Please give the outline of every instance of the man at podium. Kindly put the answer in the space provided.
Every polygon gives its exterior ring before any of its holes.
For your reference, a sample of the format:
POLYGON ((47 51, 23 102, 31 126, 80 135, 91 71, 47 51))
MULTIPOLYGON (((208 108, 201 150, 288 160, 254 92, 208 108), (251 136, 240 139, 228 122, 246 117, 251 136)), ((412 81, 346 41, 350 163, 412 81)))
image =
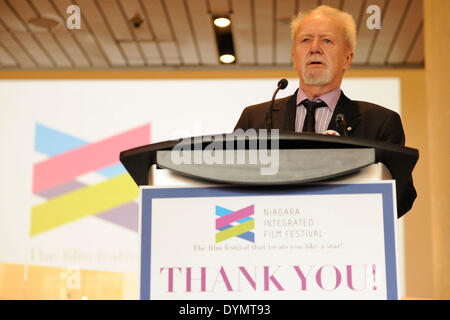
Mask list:
MULTIPOLYGON (((292 54, 293 66, 297 70, 299 79, 299 89, 291 96, 276 100, 255 105, 245 108, 234 129, 279 129, 283 131, 308 132, 319 134, 331 134, 361 138, 398 144, 403 146, 405 142, 405 137, 400 116, 395 112, 381 106, 367 102, 350 100, 342 91, 340 87, 344 73, 350 68, 356 44, 356 26, 353 17, 349 14, 327 6, 320 6, 307 13, 300 12, 293 20, 291 24, 292 40, 292 54)), ((402 215, 410 209, 416 197, 416 192, 410 175, 409 182, 398 190, 398 216, 402 215)))

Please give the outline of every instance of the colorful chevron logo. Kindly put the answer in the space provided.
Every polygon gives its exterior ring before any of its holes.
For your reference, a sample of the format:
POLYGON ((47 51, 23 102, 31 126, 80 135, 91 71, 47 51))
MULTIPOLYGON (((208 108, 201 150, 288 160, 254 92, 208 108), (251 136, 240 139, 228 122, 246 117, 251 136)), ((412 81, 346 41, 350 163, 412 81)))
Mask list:
POLYGON ((138 226, 138 204, 134 201, 139 195, 139 189, 119 161, 119 155, 121 151, 150 143, 150 123, 110 137, 91 143, 68 134, 40 124, 35 125, 35 151, 48 157, 48 158, 33 165, 32 193, 46 199, 44 203, 31 207, 30 236, 32 237, 88 216, 94 216, 137 232, 138 226), (96 184, 88 185, 80 181, 79 177, 94 172, 98 174, 105 180, 96 184))
POLYGON ((254 205, 249 206, 239 210, 235 211, 230 210, 216 205, 216 230, 218 231, 216 234, 216 243, 224 241, 233 237, 237 237, 254 243, 254 232, 249 231, 254 229, 255 223, 254 219, 249 216, 254 215, 254 205))

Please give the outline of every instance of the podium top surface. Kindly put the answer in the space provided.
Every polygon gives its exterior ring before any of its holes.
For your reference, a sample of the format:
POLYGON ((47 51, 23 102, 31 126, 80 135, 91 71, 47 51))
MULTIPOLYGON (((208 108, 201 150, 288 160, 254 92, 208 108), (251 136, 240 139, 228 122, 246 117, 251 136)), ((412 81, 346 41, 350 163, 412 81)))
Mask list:
POLYGON ((253 135, 239 135, 235 133, 211 135, 192 137, 166 141, 147 145, 123 151, 120 154, 120 160, 138 186, 147 185, 149 169, 153 164, 157 164, 157 151, 171 151, 174 147, 192 150, 203 150, 214 141, 215 144, 222 142, 225 151, 225 146, 235 146, 239 143, 245 142, 245 149, 250 149, 254 148, 253 142, 261 142, 274 148, 282 150, 297 149, 353 149, 370 148, 375 150, 375 162, 379 162, 384 163, 391 173, 394 179, 403 181, 409 177, 418 159, 419 153, 417 149, 410 148, 394 144, 358 138, 316 134, 294 133, 285 133, 281 132, 272 138, 270 132, 266 135, 259 135, 257 132, 253 135))

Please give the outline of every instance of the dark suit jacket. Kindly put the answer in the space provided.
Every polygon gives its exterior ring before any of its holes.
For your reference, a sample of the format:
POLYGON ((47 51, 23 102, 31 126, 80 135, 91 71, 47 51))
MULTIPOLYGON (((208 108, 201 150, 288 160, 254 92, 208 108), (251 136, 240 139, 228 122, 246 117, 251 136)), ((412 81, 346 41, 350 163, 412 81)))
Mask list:
MULTIPOLYGON (((400 116, 395 112, 375 104, 361 101, 356 101, 348 99, 342 91, 328 127, 329 130, 334 130, 343 135, 337 127, 335 120, 337 114, 343 114, 347 125, 352 129, 347 132, 349 136, 386 142, 397 144, 404 146, 405 142, 405 137, 400 116)), ((294 95, 281 99, 275 100, 273 116, 272 115, 273 128, 285 131, 295 131, 296 105, 296 101, 297 91, 294 95)), ((266 128, 266 115, 270 109, 271 101, 262 103, 245 108, 235 128, 245 130, 252 128, 257 130, 266 128)), ((398 217, 409 211, 416 197, 416 192, 412 180, 411 175, 407 181, 397 181, 397 205, 398 217)))

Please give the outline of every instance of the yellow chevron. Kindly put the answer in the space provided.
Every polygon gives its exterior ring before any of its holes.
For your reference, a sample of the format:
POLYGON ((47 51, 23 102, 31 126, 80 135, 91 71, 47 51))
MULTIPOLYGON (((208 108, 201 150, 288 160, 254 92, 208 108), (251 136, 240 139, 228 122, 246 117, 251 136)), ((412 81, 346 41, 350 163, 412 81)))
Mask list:
POLYGON ((139 189, 134 182, 128 173, 107 180, 101 183, 92 186, 88 186, 52 199, 47 202, 36 206, 32 208, 30 228, 30 236, 34 236, 38 234, 87 216, 96 214, 126 203, 138 197, 139 195, 139 189))
POLYGON ((220 232, 216 233, 216 243, 226 240, 232 237, 237 236, 244 233, 254 229, 255 224, 254 219, 252 219, 248 221, 224 230, 220 232))

